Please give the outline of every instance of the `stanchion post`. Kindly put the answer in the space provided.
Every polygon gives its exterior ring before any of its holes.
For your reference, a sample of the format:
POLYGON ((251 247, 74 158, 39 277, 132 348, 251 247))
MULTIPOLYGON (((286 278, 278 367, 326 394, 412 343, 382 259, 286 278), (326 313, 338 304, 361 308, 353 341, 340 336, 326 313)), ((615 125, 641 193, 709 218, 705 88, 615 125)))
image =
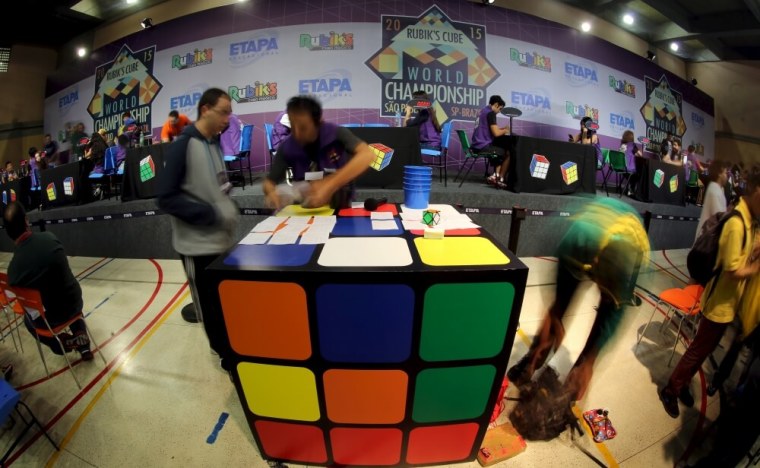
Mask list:
POLYGON ((516 206, 513 206, 511 216, 510 232, 508 242, 508 248, 512 253, 517 254, 517 248, 519 240, 519 235, 522 221, 526 219, 527 209, 516 206))
POLYGON ((644 214, 644 224, 645 230, 648 234, 649 230, 652 217, 652 213, 651 212, 647 210, 644 214))

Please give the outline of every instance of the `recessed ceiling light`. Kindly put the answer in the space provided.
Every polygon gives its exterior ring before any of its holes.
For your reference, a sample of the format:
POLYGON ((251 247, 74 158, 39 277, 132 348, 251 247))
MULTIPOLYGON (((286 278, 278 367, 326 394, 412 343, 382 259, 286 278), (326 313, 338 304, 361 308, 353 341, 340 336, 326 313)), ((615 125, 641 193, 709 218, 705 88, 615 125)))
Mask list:
POLYGON ((623 22, 628 25, 632 25, 634 22, 634 17, 630 14, 625 14, 623 17, 623 22))
POLYGON ((77 54, 80 58, 85 56, 87 52, 87 50, 83 47, 79 47, 77 50, 77 54))
POLYGON ((128 5, 132 5, 137 3, 137 0, 126 0, 126 2, 128 5))
POLYGON ((591 24, 588 22, 583 22, 581 25, 581 30, 584 32, 589 32, 591 29, 591 24))
POLYGON ((673 52, 677 52, 679 49, 679 44, 675 42, 673 42, 670 44, 670 48, 673 52))

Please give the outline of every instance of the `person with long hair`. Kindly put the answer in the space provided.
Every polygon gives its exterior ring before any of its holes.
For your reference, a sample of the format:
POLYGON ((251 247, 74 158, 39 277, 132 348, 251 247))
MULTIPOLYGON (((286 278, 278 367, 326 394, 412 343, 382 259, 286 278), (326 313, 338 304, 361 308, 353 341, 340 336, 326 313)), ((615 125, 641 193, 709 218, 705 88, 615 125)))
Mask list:
POLYGON ((600 144, 596 130, 592 129, 593 120, 590 116, 585 116, 580 121, 580 132, 575 135, 569 134, 569 142, 590 145, 594 147, 597 159, 601 164, 602 160, 602 153, 600 144))
MULTIPOLYGON (((419 140, 422 147, 433 148, 440 148, 441 144, 441 127, 437 119, 435 111, 432 107, 419 109, 412 115, 415 109, 407 105, 403 125, 406 127, 419 127, 419 140)), ((416 90, 412 95, 413 99, 429 100, 428 95, 423 91, 416 90)))

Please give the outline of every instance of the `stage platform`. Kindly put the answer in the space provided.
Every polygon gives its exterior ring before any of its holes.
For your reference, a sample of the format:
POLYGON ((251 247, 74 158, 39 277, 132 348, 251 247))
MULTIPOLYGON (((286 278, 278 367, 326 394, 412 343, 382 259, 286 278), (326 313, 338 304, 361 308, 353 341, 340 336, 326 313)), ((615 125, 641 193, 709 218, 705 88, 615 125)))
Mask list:
MULTIPOLYGON (((64 244, 68 255, 119 258, 178 258, 171 245, 171 229, 168 215, 160 214, 154 199, 125 202, 113 198, 79 206, 67 206, 28 213, 30 222, 37 223, 44 219, 45 228, 55 233, 64 244)), ((512 192, 493 188, 471 176, 461 187, 449 181, 447 188, 435 178, 430 195, 430 203, 456 205, 507 246, 511 221, 510 209, 514 206, 526 208, 528 216, 522 223, 517 251, 518 256, 551 256, 564 230, 563 220, 594 195, 548 195, 512 192)), ((693 205, 682 206, 642 203, 624 196, 623 200, 631 204, 643 215, 647 210, 654 215, 648 229, 653 250, 688 248, 692 245, 701 208, 693 205)), ((261 188, 261 179, 254 179, 254 183, 243 188, 237 187, 232 192, 233 198, 244 212, 238 232, 239 239, 268 214, 261 188)), ((356 200, 361 201, 369 197, 387 197, 390 202, 403 203, 403 191, 388 189, 358 189, 356 200)), ((14 246, 4 234, 0 239, 0 250, 11 251, 14 246)), ((605 191, 598 190, 596 197, 606 197, 605 191)))

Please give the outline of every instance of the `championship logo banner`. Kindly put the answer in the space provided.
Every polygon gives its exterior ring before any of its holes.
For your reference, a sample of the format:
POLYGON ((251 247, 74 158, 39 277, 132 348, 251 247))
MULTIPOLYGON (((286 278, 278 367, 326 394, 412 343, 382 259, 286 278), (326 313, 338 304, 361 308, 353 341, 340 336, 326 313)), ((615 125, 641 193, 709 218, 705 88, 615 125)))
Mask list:
POLYGON ((95 130, 102 128, 108 133, 105 140, 112 141, 116 136, 119 128, 122 124, 122 114, 128 110, 144 132, 150 132, 152 127, 151 120, 151 104, 163 86, 153 74, 156 47, 153 46, 134 52, 127 45, 123 45, 113 61, 102 65, 96 68, 95 93, 88 106, 88 111, 93 118, 95 130))
POLYGON ((659 145, 666 137, 668 132, 680 139, 685 133, 687 128, 682 115, 682 109, 683 101, 682 94, 671 88, 664 74, 658 81, 645 75, 645 79, 647 102, 639 109, 646 123, 646 135, 649 139, 645 149, 656 153, 660 151, 659 145))
POLYGON ((381 116, 390 117, 405 112, 405 103, 411 99, 413 90, 424 90, 434 102, 434 109, 441 124, 449 120, 471 120, 477 117, 486 100, 487 87, 501 75, 486 58, 486 28, 481 25, 451 21, 436 5, 417 17, 383 15, 381 23, 382 31, 382 48, 365 63, 382 79, 381 116))

